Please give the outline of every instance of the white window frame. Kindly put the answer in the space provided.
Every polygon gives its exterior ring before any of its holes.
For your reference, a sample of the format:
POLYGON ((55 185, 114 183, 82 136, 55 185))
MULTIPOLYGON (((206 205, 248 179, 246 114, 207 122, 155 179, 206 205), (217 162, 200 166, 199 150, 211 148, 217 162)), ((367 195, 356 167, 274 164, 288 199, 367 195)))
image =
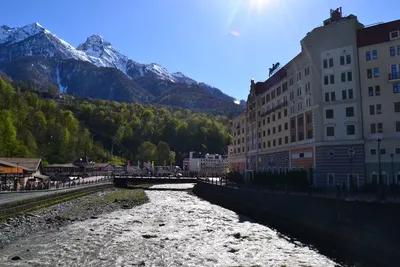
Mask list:
POLYGON ((400 39, 400 30, 397 30, 397 31, 393 31, 389 33, 390 37, 390 40, 395 40, 400 39), (392 37, 392 33, 396 33, 397 32, 397 37, 392 37))

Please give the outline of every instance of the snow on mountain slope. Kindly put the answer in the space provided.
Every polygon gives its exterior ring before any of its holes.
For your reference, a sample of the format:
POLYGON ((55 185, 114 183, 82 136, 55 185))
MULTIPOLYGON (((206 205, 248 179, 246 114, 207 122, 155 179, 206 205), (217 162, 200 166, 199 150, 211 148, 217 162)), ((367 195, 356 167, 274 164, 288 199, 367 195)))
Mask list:
POLYGON ((176 73, 172 73, 171 75, 176 82, 180 82, 190 84, 197 83, 197 81, 196 81, 182 73, 183 72, 174 72, 176 73))
POLYGON ((73 59, 85 61, 89 61, 88 57, 84 52, 76 50, 73 46, 58 37, 49 31, 45 29, 38 23, 35 23, 20 27, 11 28, 4 25, 0 27, 0 60, 4 61, 8 61, 28 56, 43 56, 58 57, 62 59, 73 59))
POLYGON ((79 45, 76 49, 86 53, 92 63, 98 66, 105 67, 109 67, 116 68, 120 70, 126 74, 126 70, 128 58, 120 53, 113 47, 111 43, 107 42, 102 36, 98 35, 93 35, 88 37, 85 43, 79 45))
POLYGON ((89 62, 98 67, 108 67, 117 69, 121 71, 129 77, 133 79, 140 77, 149 77, 171 82, 176 83, 183 83, 188 85, 197 84, 207 89, 209 93, 225 99, 233 99, 216 88, 206 84, 200 83, 180 72, 170 73, 167 69, 157 63, 143 64, 136 62, 122 54, 109 42, 99 35, 93 35, 87 38, 87 40, 76 48, 47 30, 38 23, 34 23, 21 27, 16 27, 12 28, 6 25, 0 26, 0 61, 4 61, 8 62, 29 56, 38 56, 53 57, 59 59, 72 59, 89 62))

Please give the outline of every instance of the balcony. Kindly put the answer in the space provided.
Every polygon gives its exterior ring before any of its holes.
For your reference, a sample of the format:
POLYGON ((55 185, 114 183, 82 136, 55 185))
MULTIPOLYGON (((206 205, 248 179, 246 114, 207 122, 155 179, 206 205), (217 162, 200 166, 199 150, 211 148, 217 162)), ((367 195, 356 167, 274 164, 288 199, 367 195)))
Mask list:
POLYGON ((388 76, 388 82, 393 83, 395 83, 400 82, 400 72, 391 72, 388 76))
POLYGON ((269 109, 262 113, 261 112, 261 117, 265 117, 265 116, 270 114, 284 107, 288 106, 288 103, 289 102, 286 101, 282 102, 282 103, 278 105, 273 108, 269 109))

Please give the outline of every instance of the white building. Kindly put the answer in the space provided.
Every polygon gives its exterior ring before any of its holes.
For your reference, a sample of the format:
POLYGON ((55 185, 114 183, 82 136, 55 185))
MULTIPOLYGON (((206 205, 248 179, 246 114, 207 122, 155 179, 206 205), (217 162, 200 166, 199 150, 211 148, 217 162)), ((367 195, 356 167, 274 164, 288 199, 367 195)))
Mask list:
POLYGON ((220 175, 224 173, 228 167, 228 160, 227 156, 216 154, 207 154, 209 153, 204 154, 199 152, 189 152, 189 158, 184 159, 184 170, 193 173, 199 173, 200 175, 204 175, 209 176, 213 174, 217 174, 220 175))

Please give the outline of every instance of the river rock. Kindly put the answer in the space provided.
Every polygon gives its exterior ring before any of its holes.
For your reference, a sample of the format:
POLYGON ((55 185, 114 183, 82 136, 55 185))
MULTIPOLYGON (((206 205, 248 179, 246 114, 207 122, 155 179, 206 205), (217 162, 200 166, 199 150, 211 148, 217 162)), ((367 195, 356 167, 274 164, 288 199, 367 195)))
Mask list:
POLYGON ((15 256, 11 258, 11 260, 16 261, 17 260, 21 260, 21 257, 19 256, 15 256))

